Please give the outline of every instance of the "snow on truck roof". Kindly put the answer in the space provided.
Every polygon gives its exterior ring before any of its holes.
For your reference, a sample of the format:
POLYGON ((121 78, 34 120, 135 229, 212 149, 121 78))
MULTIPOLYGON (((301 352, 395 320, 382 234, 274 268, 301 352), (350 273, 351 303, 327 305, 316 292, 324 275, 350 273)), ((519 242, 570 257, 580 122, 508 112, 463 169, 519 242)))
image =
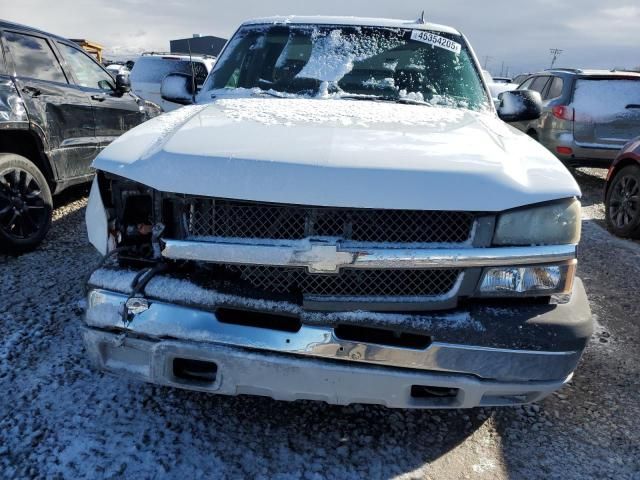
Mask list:
POLYGON ((425 30, 430 30, 457 35, 462 35, 459 31, 451 27, 432 23, 423 23, 419 20, 406 20, 394 19, 340 16, 295 16, 277 16, 253 19, 243 23, 243 26, 248 25, 273 24, 299 24, 322 25, 366 26, 396 28, 407 28, 425 30))

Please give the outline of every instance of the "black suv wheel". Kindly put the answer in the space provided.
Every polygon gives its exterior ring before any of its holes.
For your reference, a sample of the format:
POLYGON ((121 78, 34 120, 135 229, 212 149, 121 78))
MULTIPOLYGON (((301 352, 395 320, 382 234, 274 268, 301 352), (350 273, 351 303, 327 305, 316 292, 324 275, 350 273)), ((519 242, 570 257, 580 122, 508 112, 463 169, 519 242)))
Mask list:
POLYGON ((32 162, 25 158, 14 154, 0 154, 0 249, 14 253, 20 253, 34 249, 43 239, 50 227, 52 212, 52 198, 50 189, 43 174, 32 162))
POLYGON ((608 190, 605 204, 607 225, 611 232, 618 236, 626 238, 640 238, 640 167, 636 165, 631 165, 625 167, 618 171, 614 177, 608 190))

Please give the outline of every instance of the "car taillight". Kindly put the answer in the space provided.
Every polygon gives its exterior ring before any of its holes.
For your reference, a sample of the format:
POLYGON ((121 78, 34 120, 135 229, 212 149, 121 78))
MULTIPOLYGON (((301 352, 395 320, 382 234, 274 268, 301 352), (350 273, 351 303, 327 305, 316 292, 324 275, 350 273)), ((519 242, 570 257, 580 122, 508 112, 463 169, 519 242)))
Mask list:
POLYGON ((558 119, 562 120, 575 121, 575 112, 573 108, 565 106, 556 106, 552 108, 553 116, 558 119))
POLYGON ((568 147, 558 146, 556 149, 559 154, 566 155, 572 155, 573 153, 573 152, 572 148, 568 147))

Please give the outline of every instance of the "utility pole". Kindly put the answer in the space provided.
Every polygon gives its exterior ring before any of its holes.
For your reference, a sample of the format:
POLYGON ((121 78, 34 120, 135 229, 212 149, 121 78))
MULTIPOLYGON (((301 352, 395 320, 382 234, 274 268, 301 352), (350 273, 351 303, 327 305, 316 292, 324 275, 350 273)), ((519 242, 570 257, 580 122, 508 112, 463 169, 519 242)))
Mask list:
POLYGON ((487 56, 484 57, 484 61, 483 68, 485 70, 487 70, 487 67, 490 61, 493 60, 493 57, 487 55, 487 56))
POLYGON ((504 73, 505 63, 506 62, 502 61, 501 71, 500 72, 500 76, 502 77, 507 76, 504 73))
POLYGON ((554 49, 550 49, 550 53, 554 56, 553 57, 550 68, 553 68, 558 58, 563 52, 563 50, 555 48, 554 49))

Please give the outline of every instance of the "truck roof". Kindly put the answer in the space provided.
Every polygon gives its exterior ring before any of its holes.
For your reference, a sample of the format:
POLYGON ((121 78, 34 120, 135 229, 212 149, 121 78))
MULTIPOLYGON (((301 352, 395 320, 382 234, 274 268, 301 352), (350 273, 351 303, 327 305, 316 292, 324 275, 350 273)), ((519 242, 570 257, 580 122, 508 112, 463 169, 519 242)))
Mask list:
POLYGON ((278 16, 259 18, 246 21, 242 25, 279 24, 304 24, 358 26, 367 26, 397 28, 406 28, 438 31, 451 34, 462 35, 457 29, 447 26, 428 22, 422 23, 420 19, 409 20, 343 16, 278 16))

